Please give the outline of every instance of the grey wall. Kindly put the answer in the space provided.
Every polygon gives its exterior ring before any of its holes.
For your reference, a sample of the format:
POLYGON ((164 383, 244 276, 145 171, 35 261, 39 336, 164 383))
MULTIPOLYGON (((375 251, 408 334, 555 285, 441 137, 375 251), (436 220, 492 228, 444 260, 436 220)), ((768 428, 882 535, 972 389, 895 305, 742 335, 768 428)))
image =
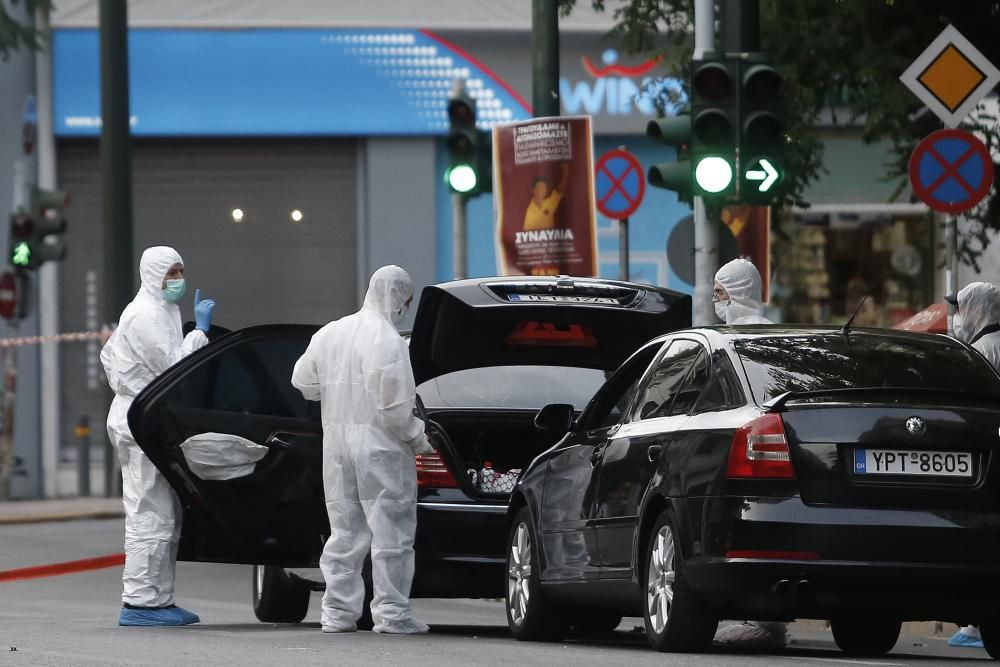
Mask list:
MULTIPOLYGON (((436 185, 435 144, 433 138, 412 138, 393 137, 367 139, 364 161, 364 174, 361 219, 364 225, 361 251, 364 279, 358 281, 362 293, 372 272, 384 264, 395 264, 407 269, 414 281, 417 295, 424 286, 435 283, 436 259, 436 214, 435 203, 436 185)), ((412 322, 412 312, 405 325, 409 327, 412 322)))
MULTIPOLYGON (((12 209, 13 201, 14 161, 22 157, 22 114, 26 96, 34 93, 34 54, 30 51, 17 51, 6 61, 0 61, 0 126, 0 210, 4 227, 0 237, 0 249, 4 253, 4 268, 8 251, 7 215, 12 209)), ((37 346, 18 349, 18 370, 17 399, 15 417, 15 456, 20 460, 11 479, 11 496, 17 498, 41 495, 41 470, 39 420, 39 358, 37 346)), ((29 335, 37 333, 37 307, 31 318, 20 325, 17 335, 29 335)), ((0 0, 16 19, 26 21, 22 2, 13 8, 7 0, 0 0)), ((30 182, 35 181, 35 160, 30 158, 25 160, 25 177, 30 182)), ((2 328, 4 337, 16 334, 4 322, 2 328)))

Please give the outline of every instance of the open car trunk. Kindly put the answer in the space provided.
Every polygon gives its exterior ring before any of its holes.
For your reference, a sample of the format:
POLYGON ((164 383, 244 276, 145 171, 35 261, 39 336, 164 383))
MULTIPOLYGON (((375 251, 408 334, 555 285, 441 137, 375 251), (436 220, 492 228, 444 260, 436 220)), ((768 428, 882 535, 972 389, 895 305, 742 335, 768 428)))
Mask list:
POLYGON ((556 443, 561 435, 539 430, 534 425, 535 410, 478 410, 443 409, 429 411, 432 443, 436 446, 462 489, 471 496, 505 501, 511 493, 518 474, 538 455, 556 443), (484 468, 492 468, 492 473, 484 472, 484 468))

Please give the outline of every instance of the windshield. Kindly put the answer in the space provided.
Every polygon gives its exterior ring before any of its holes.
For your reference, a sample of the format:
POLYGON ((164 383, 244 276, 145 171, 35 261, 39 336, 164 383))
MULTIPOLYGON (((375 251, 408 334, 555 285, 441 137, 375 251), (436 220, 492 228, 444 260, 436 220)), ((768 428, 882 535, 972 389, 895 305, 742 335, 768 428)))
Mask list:
POLYGON ((732 344, 742 361, 758 404, 789 391, 793 392, 851 388, 878 388, 929 389, 967 393, 1000 398, 1000 381, 984 358, 947 339, 929 336, 900 338, 856 333, 849 337, 838 334, 796 336, 737 340, 732 344))
POLYGON ((416 390, 428 408, 454 407, 459 408, 505 408, 538 409, 551 403, 569 403, 581 410, 605 381, 605 372, 597 370, 558 366, 502 366, 468 369, 451 373, 421 384, 416 390))

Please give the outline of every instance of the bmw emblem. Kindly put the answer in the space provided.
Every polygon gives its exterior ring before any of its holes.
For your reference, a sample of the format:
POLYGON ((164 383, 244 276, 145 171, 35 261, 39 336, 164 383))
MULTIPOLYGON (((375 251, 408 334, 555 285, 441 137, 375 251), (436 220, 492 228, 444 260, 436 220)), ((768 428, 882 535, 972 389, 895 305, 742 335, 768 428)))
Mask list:
POLYGON ((924 420, 915 416, 910 418, 906 422, 906 429, 911 435, 918 436, 924 435, 926 431, 926 424, 924 420))

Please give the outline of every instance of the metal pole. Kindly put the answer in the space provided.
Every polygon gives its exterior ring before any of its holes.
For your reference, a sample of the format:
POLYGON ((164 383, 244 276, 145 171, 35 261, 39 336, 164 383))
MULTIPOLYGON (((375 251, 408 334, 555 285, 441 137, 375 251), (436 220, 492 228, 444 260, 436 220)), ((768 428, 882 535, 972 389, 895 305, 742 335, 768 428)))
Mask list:
MULTIPOLYGON (((704 200, 700 197, 695 197, 693 214, 695 234, 694 260, 695 264, 695 282, 693 311, 693 323, 697 326, 708 324, 716 321, 712 304, 712 292, 714 285, 714 275, 718 267, 718 238, 717 221, 709 219, 704 200)), ((714 0, 695 0, 695 34, 694 57, 699 59, 708 51, 715 51, 715 13, 714 0)))
POLYGON ((77 438, 78 496, 83 497, 91 496, 90 479, 90 424, 88 415, 81 415, 77 426, 75 430, 75 434, 77 438))
MULTIPOLYGON (((945 276, 946 290, 946 295, 952 295, 958 291, 957 268, 957 216, 951 215, 946 222, 946 272, 945 276)), ((954 335, 954 321, 955 307, 949 304, 947 325, 949 335, 954 335)))
POLYGON ((559 77, 559 45, 558 22, 558 0, 532 0, 532 96, 533 112, 535 117, 560 116, 559 77))
MULTIPOLYGON (((100 35, 102 126, 100 150, 103 202, 103 297, 101 301, 104 311, 103 322, 108 323, 115 322, 130 300, 134 290, 131 163, 130 125, 127 47, 127 3, 122 0, 99 0, 100 35)), ((111 480, 105 479, 105 493, 110 496, 111 480)), ((116 456, 108 441, 105 456, 116 456)), ((110 392, 106 404, 110 406, 110 392)))
POLYGON ((619 275, 619 279, 625 281, 630 280, 629 251, 629 218, 625 217, 618 221, 619 241, 619 262, 620 266, 619 275))
POLYGON ((722 25, 724 49, 728 52, 735 53, 753 52, 759 50, 759 17, 758 0, 725 0, 722 25))
MULTIPOLYGON (((53 121, 52 64, 52 39, 48 8, 40 7, 35 14, 36 28, 42 36, 43 46, 36 54, 37 142, 37 183, 41 189, 57 189, 56 154, 53 121)), ((57 345, 42 345, 40 351, 41 464, 43 497, 56 498, 60 421, 61 416, 59 350, 57 345)), ((39 271, 39 290, 38 307, 40 336, 55 335, 59 329, 59 262, 44 262, 39 271)))
MULTIPOLYGON (((0 468, 0 500, 7 500, 10 496, 10 477, 13 471, 15 442, 14 435, 14 421, 16 405, 17 363, 18 347, 9 347, 4 350, 3 361, 3 395, 0 404, 0 468)), ((14 161, 13 211, 25 209, 28 205, 25 159, 18 159, 14 161)), ((19 313, 7 321, 6 331, 8 336, 15 337, 19 336, 20 322, 19 313)), ((30 289, 18 289, 17 299, 19 311, 23 306, 22 300, 28 298, 30 289)), ((26 284, 19 279, 19 288, 26 284)))
POLYGON ((460 280, 468 277, 467 258, 467 201, 464 195, 457 193, 452 193, 453 215, 453 231, 454 247, 453 251, 454 265, 454 280, 460 280))

